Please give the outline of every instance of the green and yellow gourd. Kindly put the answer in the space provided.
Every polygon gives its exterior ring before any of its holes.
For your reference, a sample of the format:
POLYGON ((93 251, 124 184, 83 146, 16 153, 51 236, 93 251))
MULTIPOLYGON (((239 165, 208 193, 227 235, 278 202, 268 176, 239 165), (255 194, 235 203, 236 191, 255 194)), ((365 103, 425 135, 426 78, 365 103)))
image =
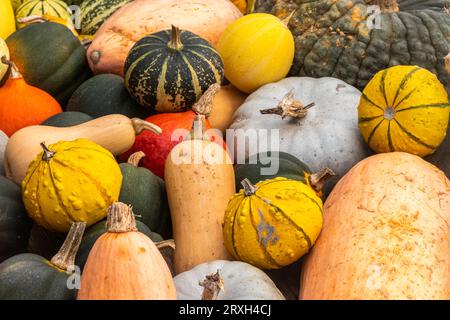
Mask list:
POLYGON ((292 263, 308 252, 316 240, 321 230, 323 221, 322 214, 322 201, 318 194, 308 185, 299 181, 280 177, 260 182, 253 186, 247 178, 242 181, 243 189, 231 198, 225 213, 223 228, 224 243, 228 251, 237 259, 251 264, 263 269, 277 269, 292 263))
POLYGON ((78 139, 70 142, 62 141, 47 147, 41 143, 43 150, 30 165, 25 178, 22 183, 22 193, 25 206, 31 218, 40 225, 51 231, 67 232, 73 222, 84 221, 89 226, 102 219, 106 216, 108 207, 118 199, 122 180, 122 175, 119 167, 113 155, 107 150, 93 142, 86 139, 78 139))
POLYGON ((116 11, 123 6, 132 0, 87 0, 82 2, 80 7, 81 11, 81 30, 82 34, 89 35, 94 35, 103 23, 108 18, 116 11))
POLYGON ((68 5, 64 1, 60 0, 27 0, 22 3, 17 9, 15 13, 17 22, 18 21, 23 18, 31 16, 40 16, 47 15, 59 18, 68 20, 72 17, 68 5))
POLYGON ((423 157, 434 152, 444 140, 448 125, 450 107, 446 90, 435 75, 426 69, 415 66, 396 66, 378 72, 370 81, 363 92, 358 109, 360 130, 365 140, 372 149, 378 153, 398 151, 408 152, 423 157))
POLYGON ((153 109, 159 112, 177 112, 184 111, 193 105, 211 85, 222 82, 224 75, 224 69, 221 57, 209 42, 188 31, 180 30, 173 25, 171 30, 166 30, 144 37, 133 46, 127 57, 124 70, 126 87, 130 93, 142 106, 153 109))

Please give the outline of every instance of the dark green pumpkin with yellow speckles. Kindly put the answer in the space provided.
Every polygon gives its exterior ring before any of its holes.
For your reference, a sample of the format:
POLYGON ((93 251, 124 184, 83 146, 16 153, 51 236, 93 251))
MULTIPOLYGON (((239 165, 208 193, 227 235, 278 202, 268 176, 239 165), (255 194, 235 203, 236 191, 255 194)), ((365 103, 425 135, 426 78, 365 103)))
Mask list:
POLYGON ((211 85, 217 83, 221 84, 224 76, 224 68, 222 59, 209 42, 188 31, 180 30, 173 26, 171 30, 161 31, 145 37, 138 41, 132 48, 125 62, 125 84, 127 89, 140 105, 161 112, 180 112, 189 109, 211 85))
POLYGON ((295 12, 288 25, 294 35, 296 47, 294 62, 290 72, 290 76, 331 77, 338 78, 362 90, 375 73, 390 66, 401 65, 417 65, 435 73, 450 92, 450 77, 445 70, 444 58, 450 51, 450 2, 446 0, 368 0, 364 1, 342 0, 258 0, 255 7, 255 12, 269 12, 283 19, 295 10, 295 12))
POLYGON ((0 264, 0 300, 72 300, 76 299, 77 280, 79 282, 79 274, 72 274, 72 270, 68 270, 74 263, 76 254, 83 235, 86 223, 82 222, 78 222, 73 224, 67 236, 65 241, 56 255, 49 261, 43 257, 35 254, 25 253, 14 256, 6 260, 0 264))

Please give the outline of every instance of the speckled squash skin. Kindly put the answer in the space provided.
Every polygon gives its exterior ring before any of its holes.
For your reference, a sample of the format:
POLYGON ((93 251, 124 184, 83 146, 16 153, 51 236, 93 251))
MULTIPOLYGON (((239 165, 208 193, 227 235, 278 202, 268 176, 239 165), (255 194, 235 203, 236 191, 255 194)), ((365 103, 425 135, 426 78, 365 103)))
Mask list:
POLYGON ((440 170, 417 156, 406 153, 395 152, 375 155, 360 162, 339 182, 324 204, 324 225, 320 236, 305 263, 301 280, 300 299, 376 299, 417 299, 422 300, 437 299, 446 300, 450 299, 450 275, 449 271, 450 259, 450 182, 440 170))
POLYGON ((176 112, 185 111, 195 103, 211 85, 216 83, 221 84, 224 77, 224 71, 223 62, 219 54, 208 41, 191 32, 174 28, 170 30, 165 30, 140 39, 131 49, 125 62, 125 85, 128 91, 140 105, 158 112, 176 112))
POLYGON ((365 140, 376 153, 398 151, 408 152, 423 157, 432 153, 439 147, 446 135, 448 124, 450 107, 446 90, 434 74, 423 68, 412 66, 395 66, 379 72, 371 80, 364 90, 358 107, 359 125, 360 130, 365 140))
POLYGON ((80 9, 81 9, 81 30, 82 34, 89 35, 94 35, 103 23, 116 11, 131 1, 132 0, 87 0, 82 2, 80 9))
POLYGON ((88 67, 86 59, 86 51, 76 36, 66 27, 58 23, 50 22, 32 24, 19 30, 5 40, 10 50, 11 60, 13 60, 28 83, 41 89, 52 95, 61 105, 64 109, 65 104, 77 87, 92 75, 88 67))
POLYGON ((301 182, 279 177, 258 183, 251 187, 257 187, 250 193, 248 188, 243 189, 231 199, 225 213, 223 228, 224 241, 227 249, 236 259, 246 262, 263 269, 277 269, 292 263, 307 253, 314 244, 320 232, 322 225, 322 200, 310 186, 301 182))
POLYGON ((120 169, 113 155, 106 149, 86 139, 78 139, 70 142, 62 141, 48 146, 48 150, 54 154, 48 157, 47 152, 41 152, 30 165, 25 178, 22 183, 23 199, 26 208, 31 218, 40 225, 51 231, 67 232, 74 221, 86 221, 88 226, 106 217, 108 206, 118 199, 122 180, 120 169))
MULTIPOLYGON (((443 0, 398 0, 399 12, 381 13, 377 18, 364 1, 342 0, 258 0, 255 11, 272 13, 283 19, 295 10, 295 14, 288 25, 295 37, 296 51, 293 65, 290 72, 290 76, 333 77, 338 78, 362 90, 375 73, 390 66, 397 65, 417 65, 425 68, 438 75, 448 91, 450 90, 450 77, 445 70, 443 58, 450 52, 450 16, 443 10, 449 2, 443 0)), ((377 5, 377 0, 366 1, 370 5, 377 5)))
POLYGON ((226 28, 221 37, 217 45, 217 49, 223 59, 225 67, 225 76, 232 84, 240 90, 246 93, 251 93, 263 85, 269 83, 278 81, 285 77, 288 73, 293 61, 295 48, 294 39, 286 24, 275 16, 270 14, 260 13, 256 13, 247 15, 235 21, 226 28))
POLYGON ((15 184, 4 177, 0 175, 0 258, 0 262, 16 254, 26 252, 28 239, 32 223, 28 216, 25 208, 22 203, 20 188, 15 184))

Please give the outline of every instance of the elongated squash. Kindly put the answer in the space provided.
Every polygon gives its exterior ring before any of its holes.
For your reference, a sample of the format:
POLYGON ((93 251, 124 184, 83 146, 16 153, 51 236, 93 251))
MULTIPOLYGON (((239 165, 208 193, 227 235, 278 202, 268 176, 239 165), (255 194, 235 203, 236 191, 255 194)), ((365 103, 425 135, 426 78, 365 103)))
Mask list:
POLYGON ((227 152, 218 144, 210 141, 203 137, 202 123, 204 116, 197 115, 194 124, 194 128, 191 134, 192 140, 186 140, 174 147, 166 160, 165 169, 165 180, 172 220, 173 232, 176 247, 174 255, 175 274, 186 271, 201 263, 220 259, 229 260, 230 258, 223 243, 222 224, 225 211, 229 200, 235 194, 234 173, 232 162, 227 152))
POLYGON ((407 153, 394 152, 370 157, 357 164, 336 186, 324 205, 324 223, 322 231, 304 266, 300 291, 300 299, 441 299, 446 300, 450 299, 450 183, 442 171, 418 157, 407 153))
POLYGON ((136 118, 132 119, 122 115, 115 114, 106 116, 92 120, 76 126, 61 128, 38 125, 24 128, 12 135, 6 147, 4 163, 5 171, 8 178, 12 179, 15 183, 20 184, 25 176, 28 166, 31 162, 41 150, 40 143, 43 142, 48 145, 62 140, 69 141, 81 138, 86 138, 96 143, 110 151, 114 155, 119 155, 130 149, 134 143, 136 134, 139 134, 143 129, 148 129, 156 133, 161 133, 160 128, 152 124, 136 118))

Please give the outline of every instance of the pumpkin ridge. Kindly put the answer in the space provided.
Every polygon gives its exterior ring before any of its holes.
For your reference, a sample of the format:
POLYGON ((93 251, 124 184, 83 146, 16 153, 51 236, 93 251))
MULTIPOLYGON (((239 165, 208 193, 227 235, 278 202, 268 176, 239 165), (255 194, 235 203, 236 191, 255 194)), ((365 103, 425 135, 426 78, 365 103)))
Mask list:
MULTIPOLYGON (((38 6, 39 2, 36 2, 28 12, 26 15, 27 16, 31 15, 31 14, 36 7, 38 6)), ((25 9, 25 8, 26 7, 22 8, 25 9)))
POLYGON ((408 80, 411 78, 414 73, 421 69, 420 67, 417 67, 407 73, 403 78, 400 83, 396 91, 396 93, 394 97, 393 106, 395 110, 401 102, 405 100, 403 99, 398 103, 396 103, 398 97, 401 91, 404 90, 408 80))
MULTIPOLYGON (((171 57, 172 56, 168 55, 165 57, 163 62, 161 66, 161 70, 159 74, 157 82, 158 84, 156 90, 156 100, 159 101, 164 94, 165 92, 166 76, 167 72, 168 62, 171 57)), ((159 109, 156 106, 155 109, 159 109)), ((150 69, 149 67, 147 70, 150 69)), ((159 56, 158 59, 160 58, 159 56)), ((156 62, 156 57, 155 60, 156 62)))
MULTIPOLYGON (((46 3, 52 8, 59 18, 63 18, 58 11, 52 4, 52 2, 51 2, 46 3)), ((65 11, 68 8, 63 7, 60 3, 56 2, 54 2, 56 5, 60 7, 60 9, 61 9, 65 11)))
MULTIPOLYGON (((301 227, 292 220, 282 209, 277 206, 273 204, 268 202, 259 196, 255 194, 255 196, 263 202, 273 207, 281 213, 295 228, 303 234, 306 241, 308 245, 308 250, 312 247, 312 243, 311 240, 302 227, 301 227)), ((311 199, 312 201, 318 205, 315 201, 311 199)), ((304 193, 300 193, 303 195, 304 195, 304 193)), ((305 195, 308 199, 309 197, 305 195)), ((319 209, 321 209, 320 206, 319 209)))
POLYGON ((378 118, 384 116, 382 115, 377 115, 379 116, 367 117, 360 117, 358 121, 359 124, 363 123, 370 122, 378 118))
POLYGON ((385 101, 386 106, 390 106, 390 105, 387 98, 385 85, 385 81, 388 71, 388 69, 385 69, 382 74, 380 82, 380 91, 382 92, 383 96, 383 97, 385 101))
MULTIPOLYGON (((426 11, 425 10, 423 11, 417 11, 416 16, 420 19, 427 30, 428 35, 431 46, 435 54, 436 57, 440 50, 439 51, 439 46, 435 43, 434 39, 433 34, 435 34, 434 30, 431 30, 431 27, 428 26, 428 21, 427 23, 424 19, 425 16, 431 20, 431 24, 435 24, 434 26, 438 29, 443 36, 445 34, 440 27, 439 24, 435 23, 433 19, 432 19, 428 16, 426 11), (421 16, 424 15, 424 17, 421 16)), ((440 68, 438 66, 438 59, 436 59, 434 65, 434 70, 438 71, 440 68)), ((446 52, 442 55, 445 57, 448 53, 449 52, 446 52)))
MULTIPOLYGON (((258 227, 254 218, 252 208, 252 200, 250 196, 249 201, 249 205, 250 219, 253 227, 256 233, 256 236, 258 240, 258 243, 264 254, 269 261, 274 265, 279 268, 283 267, 282 265, 278 264, 264 245, 259 240, 260 236, 259 232, 258 227)), ((259 207, 258 210, 260 210, 259 207)))
POLYGON ((213 72, 217 83, 220 83, 221 81, 221 77, 219 71, 211 62, 202 55, 194 51, 189 50, 187 53, 196 55, 198 57, 208 64, 213 72))
POLYGON ((392 152, 395 150, 393 146, 391 131, 391 121, 389 121, 388 124, 387 136, 388 138, 389 151, 392 152))
POLYGON ((186 56, 182 53, 180 51, 180 55, 182 59, 185 63, 190 71, 192 78, 192 82, 194 90, 196 97, 197 101, 200 98, 202 90, 201 91, 201 87, 197 74, 191 64, 188 60, 186 56))
POLYGON ((399 101, 394 109, 395 111, 397 107, 407 99, 415 92, 417 88, 412 89, 405 97, 404 97, 399 101))
POLYGON ((374 106, 384 112, 384 108, 376 104, 363 92, 361 95, 361 97, 374 106))
POLYGON ((370 145, 371 141, 374 134, 378 128, 385 120, 384 117, 373 129, 369 135, 368 138, 367 142, 370 147, 370 145))
MULTIPOLYGON (((53 175, 53 171, 51 167, 51 163, 49 161, 48 164, 49 174, 52 184, 53 188, 55 192, 56 197, 59 203, 61 208, 65 214, 72 222, 75 221, 76 221, 72 215, 70 213, 68 209, 63 202, 61 195, 57 189, 55 185, 55 180, 53 175)), ((56 160, 54 157, 53 160, 56 160)))
MULTIPOLYGON (((150 54, 156 51, 161 50, 161 48, 155 48, 157 49, 153 49, 145 53, 135 61, 131 64, 129 66, 127 71, 125 75, 125 83, 128 83, 130 77, 138 63, 141 61, 150 54)), ((159 59, 159 58, 162 54, 162 53, 154 59, 159 59)))
POLYGON ((28 181, 24 182, 24 180, 22 184, 22 189, 25 190, 29 183, 32 177, 35 173, 39 166, 39 163, 37 163, 34 168, 30 175, 27 174, 26 176, 28 176, 28 181))
POLYGON ((413 106, 398 110, 396 110, 396 112, 409 111, 407 110, 426 108, 445 108, 450 107, 450 104, 448 103, 435 103, 433 104, 426 104, 413 106))
POLYGON ((407 134, 407 136, 411 138, 414 141, 419 144, 432 150, 438 149, 437 148, 436 146, 432 146, 424 142, 410 132, 404 127, 400 124, 398 120, 394 118, 393 120, 394 120, 402 131, 407 134))

